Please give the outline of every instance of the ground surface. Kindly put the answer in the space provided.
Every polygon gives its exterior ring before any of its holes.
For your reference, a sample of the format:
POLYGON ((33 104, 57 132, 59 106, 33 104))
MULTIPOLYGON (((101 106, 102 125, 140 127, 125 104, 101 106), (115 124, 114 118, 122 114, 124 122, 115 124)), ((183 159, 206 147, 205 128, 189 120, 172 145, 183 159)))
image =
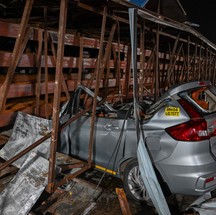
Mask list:
MULTIPOLYGON (((117 194, 116 193, 115 188, 122 188, 122 181, 109 175, 104 175, 100 172, 96 170, 89 170, 73 181, 70 182, 61 189, 59 189, 50 197, 44 200, 45 201, 41 200, 36 204, 31 213, 39 215, 41 214, 70 215, 121 215, 122 211, 120 205, 117 194), (103 175, 103 181, 101 179, 103 175)), ((172 215, 182 215, 183 213, 179 209, 187 206, 194 199, 190 197, 178 198, 178 202, 175 196, 172 196, 167 199, 168 201, 169 207, 172 215)), ((152 215, 157 214, 153 206, 142 205, 138 204, 131 200, 127 198, 128 202, 132 215, 152 215)))

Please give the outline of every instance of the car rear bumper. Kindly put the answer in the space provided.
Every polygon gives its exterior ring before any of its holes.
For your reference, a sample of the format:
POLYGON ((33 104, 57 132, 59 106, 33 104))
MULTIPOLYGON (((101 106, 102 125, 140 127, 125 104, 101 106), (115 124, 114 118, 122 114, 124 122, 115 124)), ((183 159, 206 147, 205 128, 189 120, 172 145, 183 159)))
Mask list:
POLYGON ((179 142, 171 156, 166 159, 160 161, 156 163, 156 165, 159 171, 170 189, 171 192, 176 194, 195 195, 201 195, 206 192, 216 189, 216 162, 213 157, 209 151, 209 143, 205 141, 198 143, 192 142, 194 143, 179 142))
POLYGON ((216 189, 216 163, 212 163, 212 164, 200 166, 170 166, 164 165, 166 166, 160 165, 159 167, 162 171, 158 170, 161 172, 163 171, 163 177, 167 184, 170 189, 171 192, 176 194, 195 195, 201 195, 206 192, 209 191, 216 189), (167 169, 168 167, 169 171, 164 171, 164 169, 167 169))
POLYGON ((200 192, 202 193, 208 191, 206 190, 211 190, 215 188, 216 186, 216 173, 211 173, 209 174, 203 175, 198 178, 196 185, 196 192, 200 192))

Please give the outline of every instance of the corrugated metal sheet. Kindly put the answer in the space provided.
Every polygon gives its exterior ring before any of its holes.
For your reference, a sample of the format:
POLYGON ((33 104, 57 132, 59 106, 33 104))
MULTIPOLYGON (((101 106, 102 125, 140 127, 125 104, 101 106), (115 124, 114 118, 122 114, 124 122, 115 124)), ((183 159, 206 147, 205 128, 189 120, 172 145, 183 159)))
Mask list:
MULTIPOLYGON (((38 140, 46 134, 51 130, 51 120, 49 120, 42 118, 34 116, 20 112, 18 112, 11 136, 7 143, 5 145, 0 151, 0 155, 3 159, 8 160, 38 140)), ((32 150, 36 152, 42 156, 47 159, 49 157, 50 145, 50 138, 43 143, 37 147, 32 150)), ((29 155, 31 153, 28 153, 13 163, 13 165, 19 168, 20 168, 25 161, 29 155)))
POLYGON ((0 215, 23 215, 27 214, 40 196, 44 190, 47 184, 48 180, 47 181, 48 175, 48 168, 49 164, 47 160, 37 155, 36 153, 32 152, 24 163, 21 167, 19 171, 14 178, 3 191, 0 195, 0 215))

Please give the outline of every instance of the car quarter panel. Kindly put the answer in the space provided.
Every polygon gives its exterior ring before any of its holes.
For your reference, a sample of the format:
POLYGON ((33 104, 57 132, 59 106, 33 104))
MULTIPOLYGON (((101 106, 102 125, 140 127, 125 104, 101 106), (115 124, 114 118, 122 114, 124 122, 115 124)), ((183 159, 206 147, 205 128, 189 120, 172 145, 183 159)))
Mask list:
POLYGON ((216 162, 209 153, 209 141, 207 140, 205 141, 191 142, 187 142, 179 141, 170 157, 167 158, 156 163, 156 165, 163 174, 166 179, 165 179, 169 185, 171 192, 176 193, 180 193, 184 192, 184 194, 197 195, 202 193, 197 192, 197 182, 198 178, 208 174, 216 173, 216 162))
POLYGON ((167 134, 165 129, 172 126, 185 122, 189 120, 189 116, 187 114, 178 102, 174 100, 172 100, 163 107, 158 110, 153 116, 150 120, 143 124, 143 128, 145 136, 145 140, 153 158, 154 162, 159 162, 157 161, 162 160, 170 156, 174 150, 177 144, 177 141, 172 138, 167 134), (171 114, 167 114, 167 110, 168 111, 173 108, 178 108, 178 115, 172 115, 172 111, 171 114))

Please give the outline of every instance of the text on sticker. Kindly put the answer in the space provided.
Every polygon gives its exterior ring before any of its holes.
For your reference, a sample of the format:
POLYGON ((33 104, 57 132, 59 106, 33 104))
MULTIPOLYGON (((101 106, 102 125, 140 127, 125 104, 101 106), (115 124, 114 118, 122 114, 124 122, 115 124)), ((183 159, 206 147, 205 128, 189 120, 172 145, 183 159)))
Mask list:
POLYGON ((165 110, 165 115, 168 116, 180 116, 180 108, 178 107, 166 107, 165 110))

